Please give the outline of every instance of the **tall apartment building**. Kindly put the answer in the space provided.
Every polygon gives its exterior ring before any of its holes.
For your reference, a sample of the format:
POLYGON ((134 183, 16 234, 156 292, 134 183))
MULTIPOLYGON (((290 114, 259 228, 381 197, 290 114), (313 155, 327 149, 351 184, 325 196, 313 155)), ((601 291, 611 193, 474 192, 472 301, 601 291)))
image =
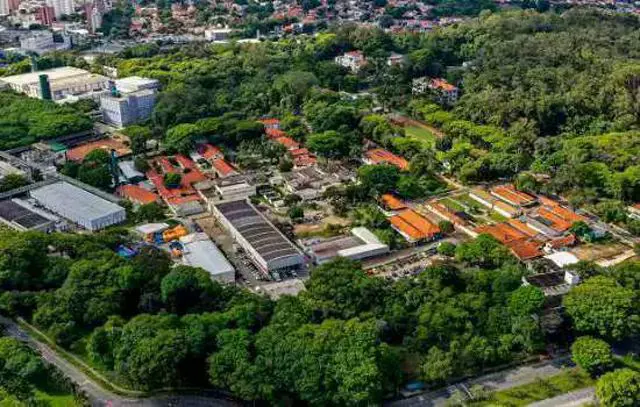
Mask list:
POLYGON ((47 5, 53 7, 55 14, 56 18, 58 18, 62 15, 69 15, 74 13, 74 7, 73 0, 47 0, 47 5))
POLYGON ((108 94, 103 95, 100 100, 101 109, 103 116, 103 120, 107 123, 121 128, 137 122, 143 121, 150 118, 155 104, 157 91, 159 84, 158 80, 138 77, 130 77, 115 81, 113 85, 114 89, 108 94))

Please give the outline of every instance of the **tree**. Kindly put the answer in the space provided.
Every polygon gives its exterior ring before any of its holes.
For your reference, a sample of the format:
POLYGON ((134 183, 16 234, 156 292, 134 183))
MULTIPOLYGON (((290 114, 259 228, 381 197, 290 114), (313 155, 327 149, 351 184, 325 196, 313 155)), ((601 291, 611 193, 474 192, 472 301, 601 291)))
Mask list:
POLYGON ((199 268, 184 266, 179 266, 174 268, 162 279, 161 286, 161 291, 162 299, 167 305, 169 310, 173 313, 180 314, 215 309, 220 305, 221 301, 222 287, 216 282, 212 281, 209 274, 203 270, 199 268))
POLYGON ((630 407, 637 406, 638 400, 640 400, 640 373, 626 368, 607 373, 601 377, 596 384, 596 396, 602 405, 608 407, 630 407))
POLYGON ((141 205, 137 208, 135 215, 136 219, 140 222, 152 222, 162 220, 165 218, 165 211, 163 207, 159 204, 155 202, 150 203, 141 205))
POLYGON ((424 196, 426 192, 422 184, 420 179, 414 176, 410 175, 406 175, 402 174, 399 178, 396 185, 396 192, 401 196, 407 199, 416 199, 424 196))
POLYGON ((169 172, 164 174, 163 181, 164 185, 169 188, 178 188, 182 182, 182 178, 181 174, 177 173, 173 173, 169 172))
POLYGON ((144 158, 140 157, 136 157, 134 160, 134 165, 135 169, 143 173, 145 173, 150 169, 150 165, 148 163, 144 158))
POLYGON ((350 150, 350 145, 348 139, 343 135, 335 131, 325 131, 327 132, 313 134, 309 136, 306 142, 307 147, 312 151, 323 157, 330 158, 340 158, 346 156, 350 150))
POLYGON ((609 344, 602 340, 587 336, 583 336, 578 338, 571 346, 572 360, 580 367, 593 376, 597 376, 613 368, 614 364, 611 348, 609 344))
POLYGON ((200 128, 194 124, 187 123, 185 124, 180 124, 169 129, 166 134, 164 142, 165 146, 169 151, 185 153, 189 152, 193 147, 194 140, 202 134, 200 128))
POLYGON ((442 255, 445 256, 450 257, 454 257, 456 248, 455 244, 446 241, 441 243, 440 243, 437 248, 437 252, 442 255))
POLYGON ((295 221, 299 221, 304 218, 304 211, 302 207, 297 205, 295 205, 290 207, 287 213, 290 218, 295 221))
POLYGON ((134 125, 135 126, 130 126, 124 129, 124 133, 130 140, 131 149, 133 154, 136 155, 143 154, 146 150, 146 145, 147 141, 151 139, 152 135, 151 131, 148 127, 144 126, 134 125))
POLYGON ((597 276, 588 279, 581 284, 575 287, 564 297, 563 302, 567 313, 570 317, 577 332, 597 335, 615 340, 621 340, 636 332, 638 328, 639 318, 638 309, 634 305, 634 292, 618 285, 616 281, 610 278, 602 276, 597 276))
POLYGON ((466 263, 470 265, 477 266, 484 268, 496 268, 506 263, 513 261, 513 258, 507 248, 490 235, 482 234, 472 241, 463 243, 457 246, 456 251, 456 260, 466 263))
POLYGON ((4 390, 22 400, 30 398, 33 393, 33 387, 31 382, 44 372, 44 366, 41 361, 33 351, 24 344, 12 338, 4 337, 0 339, 0 389, 4 390))
POLYGON ((12 190, 26 185, 29 183, 27 179, 24 175, 16 173, 8 174, 0 181, 0 192, 4 192, 12 190))
POLYGON ((438 222, 438 227, 442 233, 447 235, 452 233, 455 231, 453 223, 449 221, 445 220, 438 222))
POLYGON ((395 188, 396 185, 400 176, 400 172, 398 168, 391 165, 383 164, 381 165, 367 165, 361 166, 358 170, 358 178, 364 188, 374 194, 382 194, 390 191, 395 188))
POLYGON ((545 300, 544 294, 538 287, 530 286, 522 286, 511 293, 508 304, 509 310, 512 315, 519 316, 527 316, 537 314, 541 311, 545 300))

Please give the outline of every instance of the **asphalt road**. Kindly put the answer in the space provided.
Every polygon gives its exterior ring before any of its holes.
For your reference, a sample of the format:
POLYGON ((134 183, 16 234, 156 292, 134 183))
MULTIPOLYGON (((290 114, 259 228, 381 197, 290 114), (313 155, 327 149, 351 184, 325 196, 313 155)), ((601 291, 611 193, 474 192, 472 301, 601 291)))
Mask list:
MULTIPOLYGON (((411 407, 415 406, 426 407, 442 407, 446 406, 449 398, 455 390, 461 390, 464 394, 464 389, 470 388, 474 385, 481 385, 492 391, 498 391, 530 383, 536 380, 553 376, 562 372, 562 366, 568 362, 567 358, 563 357, 550 361, 530 365, 522 366, 499 372, 490 374, 458 383, 447 388, 419 395, 405 399, 385 403, 385 406, 392 407, 411 407)), ((540 407, 554 407, 558 405, 549 404, 540 407)))
POLYGON ((30 336, 13 321, 4 317, 0 316, 0 325, 3 325, 5 334, 26 343, 38 352, 43 360, 53 365, 78 386, 80 390, 86 394, 92 406, 106 407, 129 406, 151 407, 182 406, 192 407, 209 406, 231 407, 240 405, 228 400, 199 395, 162 396, 146 398, 124 397, 116 394, 103 388, 78 368, 57 354, 52 348, 30 336))

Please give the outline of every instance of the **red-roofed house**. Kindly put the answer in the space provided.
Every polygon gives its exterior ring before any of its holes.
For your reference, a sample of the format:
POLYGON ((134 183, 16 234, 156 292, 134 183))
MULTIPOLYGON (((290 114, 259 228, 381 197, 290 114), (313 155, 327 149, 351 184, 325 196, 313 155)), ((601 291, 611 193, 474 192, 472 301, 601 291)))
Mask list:
POLYGON ((217 147, 210 144, 206 144, 200 148, 199 154, 205 159, 208 161, 213 161, 211 160, 217 159, 224 158, 224 155, 222 151, 217 147))
POLYGON ((269 139, 276 139, 282 137, 288 137, 287 133, 279 129, 275 128, 268 128, 264 130, 266 134, 269 139))
POLYGON ((122 185, 117 188, 118 195, 138 205, 143 205, 151 203, 160 201, 160 197, 156 194, 145 189, 137 185, 122 185))
POLYGON ((364 162, 371 165, 386 164, 393 165, 397 167, 402 170, 407 170, 409 166, 408 161, 403 158, 396 155, 386 150, 380 148, 376 148, 366 152, 364 158, 364 162))
POLYGON ((275 118, 266 118, 268 119, 264 119, 258 120, 265 126, 265 130, 274 129, 279 129, 280 127, 280 120, 275 118))
POLYGON ((300 148, 300 144, 291 138, 286 136, 284 137, 280 137, 274 140, 278 143, 284 146, 289 150, 295 150, 300 148))
POLYGON ((223 159, 214 159, 211 163, 215 172, 219 178, 224 178, 236 174, 235 170, 228 162, 223 159))

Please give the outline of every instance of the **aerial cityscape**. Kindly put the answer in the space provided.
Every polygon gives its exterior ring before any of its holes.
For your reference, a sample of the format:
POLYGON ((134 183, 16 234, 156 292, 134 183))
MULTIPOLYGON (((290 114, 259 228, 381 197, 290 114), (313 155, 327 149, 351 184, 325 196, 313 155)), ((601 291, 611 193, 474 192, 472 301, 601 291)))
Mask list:
POLYGON ((0 0, 0 406, 433 406, 640 407, 640 2, 613 0, 227 0, 0 0))

